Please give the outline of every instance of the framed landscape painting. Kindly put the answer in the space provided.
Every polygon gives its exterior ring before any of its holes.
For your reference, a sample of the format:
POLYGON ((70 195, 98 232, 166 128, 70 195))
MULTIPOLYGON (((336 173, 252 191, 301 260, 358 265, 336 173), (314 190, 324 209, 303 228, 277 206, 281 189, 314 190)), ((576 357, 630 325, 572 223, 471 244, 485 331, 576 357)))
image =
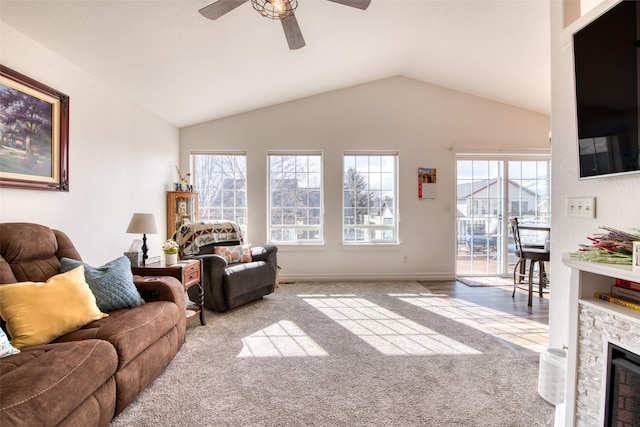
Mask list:
POLYGON ((68 162, 69 138, 69 97, 49 87, 4 66, 0 65, 0 186, 28 189, 63 191, 69 191, 68 162))

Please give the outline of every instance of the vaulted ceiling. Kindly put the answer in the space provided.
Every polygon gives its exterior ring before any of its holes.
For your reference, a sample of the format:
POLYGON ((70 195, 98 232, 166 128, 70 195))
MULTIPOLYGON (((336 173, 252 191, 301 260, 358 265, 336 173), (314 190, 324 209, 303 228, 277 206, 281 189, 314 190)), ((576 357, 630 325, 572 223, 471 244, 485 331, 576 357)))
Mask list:
POLYGON ((188 0, 58 0, 54 1, 0 0, 0 20, 125 94, 130 98, 178 127, 227 116, 337 89, 397 75, 408 77, 548 114, 550 110, 549 0, 373 0, 367 10, 363 11, 325 0, 299 0, 296 16, 306 43, 303 49, 289 50, 280 23, 260 16, 248 2, 215 21, 203 18, 197 11, 212 1, 188 0))

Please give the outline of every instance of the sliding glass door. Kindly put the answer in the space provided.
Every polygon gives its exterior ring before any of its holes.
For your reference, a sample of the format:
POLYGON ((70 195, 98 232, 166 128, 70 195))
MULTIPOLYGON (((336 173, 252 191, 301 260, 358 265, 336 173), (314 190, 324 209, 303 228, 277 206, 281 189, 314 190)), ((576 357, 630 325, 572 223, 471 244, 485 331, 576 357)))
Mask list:
POLYGON ((524 222, 548 224, 550 220, 550 163, 548 159, 490 158, 486 157, 480 158, 457 158, 457 196, 456 261, 457 275, 510 275, 515 261, 513 238, 510 235, 508 219, 514 217, 524 222))

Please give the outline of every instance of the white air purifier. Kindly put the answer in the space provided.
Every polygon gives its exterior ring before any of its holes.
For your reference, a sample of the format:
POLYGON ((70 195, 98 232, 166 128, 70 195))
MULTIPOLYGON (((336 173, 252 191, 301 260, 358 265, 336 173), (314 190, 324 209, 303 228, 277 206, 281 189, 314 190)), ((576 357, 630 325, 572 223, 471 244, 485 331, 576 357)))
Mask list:
POLYGON ((566 376, 567 362, 566 351, 554 348, 549 348, 540 354, 539 365, 539 369, 538 392, 543 399, 554 406, 559 404, 564 403, 565 381, 566 376))

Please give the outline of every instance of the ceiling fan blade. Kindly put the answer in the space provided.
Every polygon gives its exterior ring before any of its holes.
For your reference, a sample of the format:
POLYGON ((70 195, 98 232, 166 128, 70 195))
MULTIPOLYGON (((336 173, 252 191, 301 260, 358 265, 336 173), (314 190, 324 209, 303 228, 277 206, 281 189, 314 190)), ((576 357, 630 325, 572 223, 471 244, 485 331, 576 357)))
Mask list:
POLYGON ((199 10, 200 14, 209 19, 214 20, 222 16, 250 0, 219 0, 199 10))
POLYGON ((288 17, 281 20, 282 25, 290 50, 298 49, 304 47, 306 44, 303 37, 296 18, 294 14, 288 17))
POLYGON ((371 0, 328 0, 330 1, 344 5, 356 8, 363 10, 366 10, 371 2, 371 0))

